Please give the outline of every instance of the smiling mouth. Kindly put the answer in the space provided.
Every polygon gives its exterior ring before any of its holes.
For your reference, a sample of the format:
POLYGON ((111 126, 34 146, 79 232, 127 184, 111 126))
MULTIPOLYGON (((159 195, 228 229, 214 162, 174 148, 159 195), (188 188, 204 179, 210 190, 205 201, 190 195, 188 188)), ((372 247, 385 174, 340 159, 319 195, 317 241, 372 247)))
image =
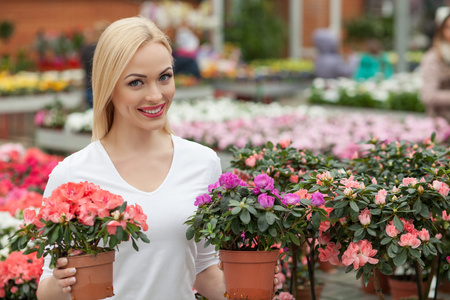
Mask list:
POLYGON ((151 114, 156 114, 160 112, 162 108, 162 106, 161 106, 153 110, 137 109, 139 110, 146 113, 151 114))

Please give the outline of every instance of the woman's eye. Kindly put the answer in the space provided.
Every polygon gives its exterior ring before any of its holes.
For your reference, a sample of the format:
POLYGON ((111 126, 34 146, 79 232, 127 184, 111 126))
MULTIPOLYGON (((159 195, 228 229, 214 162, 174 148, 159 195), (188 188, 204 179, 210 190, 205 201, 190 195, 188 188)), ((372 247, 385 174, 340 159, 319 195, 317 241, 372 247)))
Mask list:
POLYGON ((173 75, 171 74, 165 74, 160 77, 160 81, 166 81, 170 79, 173 75))
POLYGON ((132 81, 127 85, 134 86, 132 87, 141 85, 144 83, 140 80, 137 79, 132 81))

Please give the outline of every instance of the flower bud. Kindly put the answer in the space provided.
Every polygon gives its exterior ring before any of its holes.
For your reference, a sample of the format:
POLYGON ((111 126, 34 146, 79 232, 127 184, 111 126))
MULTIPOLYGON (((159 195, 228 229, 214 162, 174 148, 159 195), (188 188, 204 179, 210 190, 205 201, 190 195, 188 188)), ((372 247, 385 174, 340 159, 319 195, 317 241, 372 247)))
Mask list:
POLYGON ((120 215, 120 211, 119 210, 115 210, 115 211, 111 213, 111 215, 114 219, 115 220, 119 220, 120 215))
POLYGON ((419 195, 423 194, 424 190, 423 186, 420 185, 417 189, 419 194, 419 195))

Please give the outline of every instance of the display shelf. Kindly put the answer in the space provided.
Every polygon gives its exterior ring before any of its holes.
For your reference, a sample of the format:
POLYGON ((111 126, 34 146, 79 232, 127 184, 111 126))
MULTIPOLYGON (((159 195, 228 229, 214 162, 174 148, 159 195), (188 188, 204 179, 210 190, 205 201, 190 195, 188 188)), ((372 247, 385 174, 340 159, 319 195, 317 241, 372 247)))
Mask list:
POLYGON ((58 129, 36 128, 34 136, 34 144, 38 147, 45 149, 70 153, 80 150, 91 142, 91 133, 73 133, 62 129, 58 129))

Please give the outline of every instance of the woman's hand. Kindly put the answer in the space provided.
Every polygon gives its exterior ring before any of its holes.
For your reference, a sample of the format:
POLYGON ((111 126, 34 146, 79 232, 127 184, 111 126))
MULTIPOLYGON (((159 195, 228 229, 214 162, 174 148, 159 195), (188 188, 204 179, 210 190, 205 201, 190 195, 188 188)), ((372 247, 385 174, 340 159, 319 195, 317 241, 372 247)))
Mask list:
POLYGON ((75 284, 76 283, 76 279, 74 275, 76 274, 76 269, 74 268, 65 268, 68 262, 67 258, 58 258, 56 266, 53 271, 53 276, 56 278, 57 284, 60 288, 61 287, 63 292, 68 294, 72 291, 71 285, 75 284))

